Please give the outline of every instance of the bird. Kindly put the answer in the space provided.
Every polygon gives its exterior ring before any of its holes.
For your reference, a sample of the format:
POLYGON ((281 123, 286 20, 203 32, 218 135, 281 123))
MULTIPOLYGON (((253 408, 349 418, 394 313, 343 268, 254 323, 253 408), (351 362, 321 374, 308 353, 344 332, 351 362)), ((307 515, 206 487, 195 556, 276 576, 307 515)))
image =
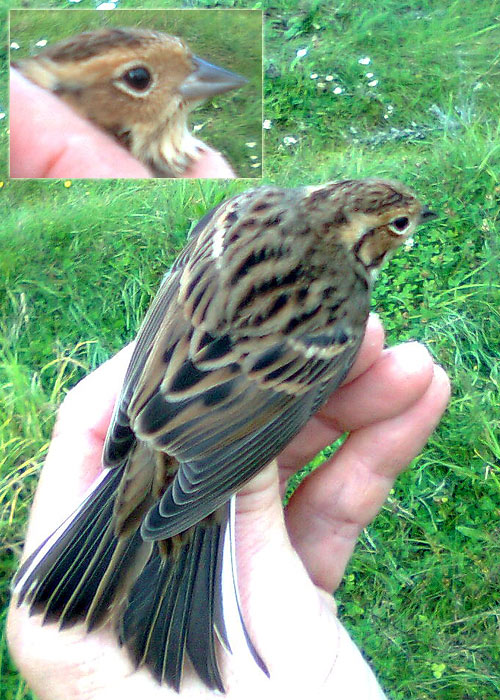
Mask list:
MULTIPOLYGON (((224 549, 234 542, 234 524, 230 516, 238 490, 277 456, 344 380, 358 353, 367 322, 372 286, 382 264, 420 225, 436 216, 407 186, 388 179, 360 179, 289 188, 267 185, 237 194, 212 209, 193 228, 182 251, 167 272, 141 326, 104 444, 102 475, 76 512, 26 559, 14 580, 18 605, 26 605, 45 622, 58 620, 62 629, 84 620, 88 632, 112 619, 118 642, 125 646, 136 668, 146 666, 157 681, 180 691, 186 658, 207 687, 224 693, 224 682, 218 661, 219 643, 230 652, 222 596, 224 549)), ((241 611, 241 622, 251 654, 264 673, 268 670, 247 631, 241 611)))
POLYGON ((190 133, 187 121, 189 112, 206 99, 240 87, 248 82, 245 77, 210 63, 194 54, 181 38, 145 28, 107 28, 80 33, 49 46, 36 55, 16 61, 12 65, 31 81, 55 94, 81 115, 114 137, 158 177, 178 177, 206 151, 206 146, 190 133))

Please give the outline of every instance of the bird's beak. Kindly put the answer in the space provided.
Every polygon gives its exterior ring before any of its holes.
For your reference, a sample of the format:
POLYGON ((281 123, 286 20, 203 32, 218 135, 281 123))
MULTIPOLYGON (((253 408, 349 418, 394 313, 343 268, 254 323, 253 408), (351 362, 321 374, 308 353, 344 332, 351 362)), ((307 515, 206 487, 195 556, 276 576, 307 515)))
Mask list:
POLYGON ((249 81, 242 76, 209 63, 194 55, 193 60, 195 67, 195 71, 188 76, 180 86, 179 90, 182 96, 188 100, 202 100, 240 87, 249 81))
POLYGON ((420 222, 423 223, 438 217, 438 214, 430 210, 428 206, 424 206, 421 211, 420 216, 420 222))

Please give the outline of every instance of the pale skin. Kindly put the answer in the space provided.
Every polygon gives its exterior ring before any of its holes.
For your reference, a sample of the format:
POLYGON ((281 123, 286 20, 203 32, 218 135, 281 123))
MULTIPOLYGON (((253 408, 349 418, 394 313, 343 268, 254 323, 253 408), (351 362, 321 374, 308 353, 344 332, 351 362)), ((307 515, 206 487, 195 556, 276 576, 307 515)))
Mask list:
MULTIPOLYGON (((331 592, 338 587, 360 531, 376 516, 398 475, 421 450, 440 419, 449 399, 450 385, 444 370, 435 364, 425 347, 417 343, 407 343, 385 350, 383 329, 377 317, 372 315, 358 359, 343 385, 271 466, 265 469, 244 488, 237 498, 237 559, 240 591, 247 627, 270 671, 270 680, 261 673, 247 653, 220 654, 228 700, 253 697, 350 698, 340 687, 342 656, 338 651, 339 625, 331 592), (292 499, 283 517, 281 496, 288 477, 346 430, 350 434, 342 449, 304 481, 292 499)), ((145 669, 135 672, 108 628, 86 635, 78 627, 60 634, 55 625, 41 626, 39 617, 29 617, 25 608, 11 607, 8 622, 8 639, 14 660, 40 700, 174 699, 179 696, 167 687, 159 687, 145 669)), ((112 409, 131 351, 130 345, 71 390, 61 407, 30 518, 25 551, 29 553, 71 511, 100 470, 101 451, 112 409)), ((211 698, 215 696, 187 669, 181 695, 187 698, 211 698)), ((355 697, 376 697, 366 693, 355 697)))
MULTIPOLYGON (((11 68, 10 89, 10 176, 16 178, 147 178, 154 177, 147 167, 131 156, 127 150, 90 122, 82 118, 68 106, 51 93, 30 82, 15 70, 11 68)), ((235 173, 221 154, 207 146, 200 158, 182 174, 182 178, 235 178, 235 173)))

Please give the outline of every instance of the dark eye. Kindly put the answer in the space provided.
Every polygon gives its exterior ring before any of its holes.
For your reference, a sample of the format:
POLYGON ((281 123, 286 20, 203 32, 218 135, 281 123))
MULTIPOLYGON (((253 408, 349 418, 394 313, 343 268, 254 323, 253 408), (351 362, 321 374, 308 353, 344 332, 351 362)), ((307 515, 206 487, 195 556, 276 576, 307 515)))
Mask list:
POLYGON ((397 231, 401 232, 405 230, 408 226, 409 224, 409 219, 406 217, 398 217, 391 222, 391 224, 397 231))
POLYGON ((152 78, 148 69, 142 66, 140 66, 127 70, 122 76, 122 80, 131 88, 138 91, 143 91, 147 89, 151 83, 152 78))

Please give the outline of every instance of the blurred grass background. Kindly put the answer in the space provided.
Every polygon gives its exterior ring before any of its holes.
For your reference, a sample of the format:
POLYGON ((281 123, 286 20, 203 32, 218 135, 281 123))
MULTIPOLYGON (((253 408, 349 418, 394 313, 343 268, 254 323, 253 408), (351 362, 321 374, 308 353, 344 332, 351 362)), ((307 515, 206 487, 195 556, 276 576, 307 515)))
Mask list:
POLYGON ((220 9, 211 11, 191 9, 187 11, 167 9, 158 10, 130 9, 97 12, 93 10, 32 10, 11 10, 10 15, 11 60, 39 53, 42 49, 36 44, 41 41, 51 44, 81 32, 109 26, 150 28, 183 37, 193 52, 206 60, 243 75, 249 80, 248 84, 236 91, 214 97, 191 113, 189 121, 197 136, 222 152, 229 160, 239 177, 262 177, 262 15, 261 11, 220 9), (248 142, 255 144, 250 150, 248 142))
MULTIPOLYGON (((452 378, 453 396, 446 415, 425 450, 399 480, 377 520, 363 533, 337 597, 342 617, 393 700, 492 700, 499 697, 500 487, 499 351, 500 347, 499 218, 500 180, 498 91, 499 87, 500 4, 441 0, 381 0, 376 6, 357 0, 335 4, 317 1, 268 0, 264 3, 226 2, 217 5, 265 10, 265 181, 290 186, 344 177, 387 176, 398 178, 415 188, 441 217, 417 236, 412 250, 400 252, 378 278, 373 306, 384 320, 390 343, 412 339, 423 341, 452 378)), ((244 181, 228 182, 46 182, 5 180, 0 192, 2 230, 0 237, 0 475, 1 605, 7 605, 9 579, 16 566, 30 504, 57 407, 70 385, 132 338, 163 273, 183 243, 188 228, 212 205, 253 183, 244 181)), ((11 664, 4 643, 0 646, 2 698, 31 698, 11 664)), ((210 2, 188 2, 184 6, 209 7, 210 2)), ((95 8, 91 0, 82 0, 78 7, 95 8)), ((68 3, 52 1, 50 7, 69 7, 68 3)), ((134 6, 123 0, 120 9, 134 6)))

